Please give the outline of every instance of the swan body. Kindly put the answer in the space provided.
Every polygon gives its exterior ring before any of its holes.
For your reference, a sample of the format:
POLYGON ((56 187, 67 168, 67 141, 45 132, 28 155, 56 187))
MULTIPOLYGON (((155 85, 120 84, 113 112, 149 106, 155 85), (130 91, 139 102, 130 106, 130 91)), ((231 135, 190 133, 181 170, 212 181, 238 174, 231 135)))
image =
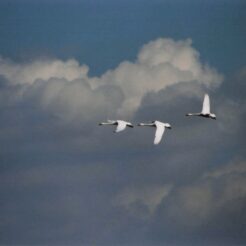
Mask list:
POLYGON ((154 142, 155 145, 159 144, 161 140, 165 130, 165 128, 167 128, 171 129, 171 125, 169 123, 165 123, 158 121, 154 121, 150 123, 139 123, 138 126, 146 126, 155 127, 156 129, 155 135, 154 142))
POLYGON ((210 101, 208 93, 207 95, 206 93, 204 97, 202 111, 199 113, 189 113, 185 115, 188 116, 199 116, 207 118, 215 119, 216 121, 216 116, 215 114, 210 112, 210 101))
POLYGON ((117 133, 126 129, 126 127, 129 127, 133 128, 134 126, 129 122, 128 122, 121 120, 107 120, 107 122, 102 122, 98 124, 101 125, 115 125, 116 127, 115 131, 113 132, 117 133))

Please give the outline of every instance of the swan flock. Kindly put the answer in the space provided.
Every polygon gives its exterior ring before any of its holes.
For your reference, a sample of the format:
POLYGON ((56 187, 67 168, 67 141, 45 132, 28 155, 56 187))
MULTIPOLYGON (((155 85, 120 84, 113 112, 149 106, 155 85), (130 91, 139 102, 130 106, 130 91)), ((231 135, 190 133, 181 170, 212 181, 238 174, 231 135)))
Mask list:
MULTIPOLYGON (((155 145, 159 144, 166 128, 171 129, 171 125, 170 124, 155 120, 150 123, 139 123, 138 126, 145 126, 154 127, 156 128, 155 132, 154 143, 155 145)), ((209 95, 205 94, 203 102, 202 111, 199 113, 187 113, 186 116, 197 116, 214 119, 216 120, 216 116, 215 114, 210 112, 210 102, 209 95)), ((115 130, 113 131, 116 133, 120 132, 124 130, 128 127, 132 128, 134 127, 132 123, 126 121, 120 120, 107 120, 107 122, 102 122, 98 124, 101 125, 112 125, 116 126, 115 130)))

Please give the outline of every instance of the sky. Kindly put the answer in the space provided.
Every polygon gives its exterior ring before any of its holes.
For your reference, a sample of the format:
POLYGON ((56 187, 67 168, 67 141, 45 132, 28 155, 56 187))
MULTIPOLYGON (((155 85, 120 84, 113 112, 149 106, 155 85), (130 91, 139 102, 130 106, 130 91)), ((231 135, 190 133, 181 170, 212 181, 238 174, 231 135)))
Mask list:
POLYGON ((246 3, 242 0, 195 1, 143 0, 88 0, 58 1, 2 0, 0 4, 0 220, 0 245, 107 245, 142 246, 246 245, 246 157, 245 152, 246 82, 246 3), (147 122, 157 120, 170 123, 173 129, 166 131, 160 145, 153 145, 154 129, 136 126, 140 122, 147 122), (205 92, 210 95, 211 111, 216 114, 217 120, 195 117, 185 117, 186 112, 200 112, 205 92), (112 126, 98 127, 98 123, 108 119, 120 119, 132 122, 136 127, 115 134, 112 126))

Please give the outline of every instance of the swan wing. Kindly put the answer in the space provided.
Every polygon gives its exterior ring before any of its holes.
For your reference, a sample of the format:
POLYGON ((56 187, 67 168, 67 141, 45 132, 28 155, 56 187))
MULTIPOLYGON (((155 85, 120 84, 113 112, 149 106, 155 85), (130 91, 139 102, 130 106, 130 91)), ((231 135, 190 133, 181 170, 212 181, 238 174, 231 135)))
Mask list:
POLYGON ((210 112, 210 100, 208 94, 205 94, 203 104, 202 113, 205 114, 209 114, 210 112))
POLYGON ((156 125, 156 129, 154 143, 155 145, 159 144, 162 138, 163 134, 165 130, 165 126, 163 125, 156 125))
POLYGON ((126 122, 118 121, 118 124, 116 128, 115 132, 118 132, 123 131, 126 127, 126 122))

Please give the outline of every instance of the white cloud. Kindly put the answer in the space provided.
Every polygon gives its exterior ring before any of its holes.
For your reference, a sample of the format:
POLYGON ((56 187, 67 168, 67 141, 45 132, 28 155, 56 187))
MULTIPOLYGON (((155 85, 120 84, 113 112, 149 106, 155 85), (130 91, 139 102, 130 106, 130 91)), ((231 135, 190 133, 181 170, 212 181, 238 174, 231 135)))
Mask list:
POLYGON ((204 84, 208 87, 215 87, 219 85, 223 78, 222 76, 208 66, 201 63, 199 59, 199 54, 191 45, 191 40, 176 41, 169 39, 160 38, 143 46, 138 55, 137 61, 133 63, 126 61, 121 63, 115 70, 109 71, 102 75, 101 77, 94 80, 97 85, 104 84, 118 84, 122 89, 126 98, 121 108, 120 112, 125 112, 134 111, 140 105, 142 97, 148 92, 152 91, 156 92, 169 86, 180 82, 195 81, 200 84, 204 84))
POLYGON ((26 97, 38 99, 40 106, 44 109, 52 112, 67 121, 76 120, 87 122, 93 120, 101 119, 109 115, 114 115, 117 108, 123 102, 123 95, 121 91, 118 87, 114 86, 106 87, 108 86, 101 86, 100 88, 92 89, 86 80, 80 79, 74 80, 69 82, 64 79, 51 78, 47 81, 38 80, 32 85, 27 88, 23 94, 23 97, 26 97))
POLYGON ((241 161, 235 160, 228 164, 216 168, 212 171, 204 173, 197 181, 182 185, 168 184, 164 185, 150 184, 149 185, 145 184, 140 187, 133 187, 129 186, 118 193, 118 195, 114 198, 113 203, 114 206, 123 206, 129 214, 145 219, 153 218, 153 216, 160 216, 160 211, 164 206, 165 211, 163 220, 171 221, 173 223, 177 226, 193 228, 204 225, 210 221, 228 206, 232 209, 238 210, 238 207, 234 208, 232 204, 238 204, 238 199, 244 199, 246 196, 246 182, 245 178, 246 170, 246 165, 245 161, 241 161), (145 208, 141 213, 141 208, 145 207, 145 208))
POLYGON ((195 81, 208 87, 215 87, 219 85, 224 78, 213 69, 202 64, 199 58, 199 54, 192 46, 190 39, 186 40, 176 41, 169 39, 160 38, 143 46, 139 53, 135 62, 123 61, 116 69, 107 71, 100 77, 88 77, 88 67, 85 65, 80 65, 76 60, 72 59, 67 61, 53 60, 40 60, 24 64, 17 64, 5 59, 0 59, 0 73, 13 85, 20 84, 25 85, 25 89, 29 92, 33 90, 37 93, 36 88, 42 88, 39 93, 42 94, 41 99, 41 104, 45 108, 63 113, 65 118, 76 119, 79 115, 88 116, 87 118, 91 118, 90 113, 95 115, 99 112, 104 112, 106 117, 122 117, 130 118, 140 105, 142 99, 145 94, 152 91, 157 92, 169 86, 182 82, 195 81), (108 91, 114 90, 113 95, 106 92, 105 85, 108 91), (86 114, 80 114, 83 110, 86 114), (118 98, 121 93, 122 97, 118 98))
MULTIPOLYGON (((228 206, 232 211, 237 203, 239 213, 246 196, 245 161, 234 161, 224 166, 216 166, 218 161, 237 152, 235 133, 243 131, 241 114, 244 113, 244 105, 229 97, 222 98, 223 90, 218 97, 211 96, 211 108, 219 116, 217 121, 198 119, 185 119, 184 115, 191 106, 201 108, 204 89, 218 86, 223 78, 216 71, 202 64, 198 53, 191 45, 191 41, 174 41, 170 39, 159 39, 146 45, 141 49, 135 62, 123 61, 116 69, 106 72, 100 77, 87 77, 88 68, 75 61, 37 61, 27 64, 15 64, 2 59, 0 63, 0 73, 9 81, 8 86, 1 84, 0 105, 4 108, 1 134, 4 144, 3 153, 6 148, 11 156, 13 152, 15 158, 19 158, 18 163, 26 163, 25 155, 33 154, 27 161, 33 162, 33 157, 39 160, 42 167, 6 176, 3 182, 7 187, 19 184, 33 188, 46 184, 50 187, 69 183, 67 194, 76 200, 75 212, 87 214, 93 228, 103 218, 103 225, 110 225, 97 230, 106 230, 113 234, 116 227, 122 232, 129 224, 129 219, 144 221, 144 227, 152 228, 153 224, 160 222, 161 232, 176 225, 183 229, 189 227, 195 230, 199 227, 203 228, 221 214, 227 215, 228 206), (135 119, 158 115, 165 118, 168 114, 175 129, 168 133, 159 147, 154 150, 151 142, 153 131, 137 129, 120 136, 111 134, 95 126, 98 120, 127 116, 131 116, 138 109, 135 119), (79 129, 72 124, 59 128, 60 119, 48 128, 49 120, 41 118, 48 111, 66 121, 78 122, 79 129), (93 191, 90 201, 81 208, 76 201, 84 202, 80 188, 86 190, 85 197, 93 191), (93 158, 104 161, 97 165, 93 165, 93 158), (214 163, 217 168, 207 172, 214 163), (99 192, 93 193, 97 187, 101 187, 99 192), (60 160, 66 164, 62 168, 60 160), (92 202, 97 205, 91 209, 92 202), (142 169, 134 168, 135 164, 142 169), (229 151, 224 157, 224 151, 229 151), (12 184, 13 176, 16 182, 12 184), (115 223, 105 223, 112 220, 115 223), (8 107, 12 103, 15 107, 8 107), (91 133, 91 129, 98 129, 91 133), (144 113, 140 116, 141 109, 144 113), (31 103, 31 109, 27 108, 31 103), (126 158, 120 158, 126 154, 126 158)), ((89 227, 81 215, 82 221, 78 219, 79 233, 82 226, 89 227)), ((57 206, 57 194, 53 201, 48 200, 54 210, 57 206)), ((215 221, 216 225, 223 226, 223 220, 215 221)), ((67 214, 74 213, 73 205, 67 214)), ((27 200, 31 197, 26 193, 27 200)))
POLYGON ((74 59, 70 59, 66 61, 56 60, 39 60, 24 64, 17 64, 10 61, 6 59, 6 60, 0 57, 0 74, 4 76, 13 84, 33 84, 37 79, 48 80, 51 78, 57 78, 66 79, 67 81, 71 81, 75 79, 87 78, 87 74, 89 69, 88 66, 84 65, 80 66, 78 62, 74 59))
POLYGON ((174 221, 178 225, 194 227, 199 226, 213 219, 213 217, 221 212, 229 203, 230 209, 234 209, 231 202, 239 200, 236 199, 245 199, 246 195, 246 182, 245 178, 246 170, 246 165, 245 161, 234 161, 226 165, 217 168, 210 172, 206 172, 197 182, 179 187, 178 187, 170 194, 171 198, 166 211, 168 218, 174 221))

